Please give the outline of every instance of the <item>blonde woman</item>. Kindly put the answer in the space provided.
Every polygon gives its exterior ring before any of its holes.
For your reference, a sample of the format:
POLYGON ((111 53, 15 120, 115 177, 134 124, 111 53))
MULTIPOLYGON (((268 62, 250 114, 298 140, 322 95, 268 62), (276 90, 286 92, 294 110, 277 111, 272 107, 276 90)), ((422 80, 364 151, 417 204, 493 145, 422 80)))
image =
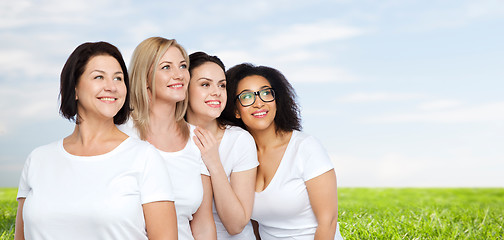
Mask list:
POLYGON ((201 158, 201 153, 191 138, 194 127, 188 124, 183 118, 187 108, 187 90, 189 82, 189 59, 184 48, 175 41, 159 37, 151 37, 140 43, 136 48, 133 54, 130 66, 130 74, 132 121, 119 128, 130 135, 135 136, 147 141, 156 147, 164 158, 171 176, 175 197, 175 206, 177 214, 178 232, 179 239, 216 239, 216 232, 212 212, 212 188, 208 171, 201 158))
POLYGON ((256 147, 253 137, 245 130, 239 127, 226 125, 220 117, 221 113, 225 108, 227 99, 225 69, 224 65, 218 57, 209 55, 203 52, 197 52, 190 55, 191 64, 190 69, 191 79, 189 89, 189 105, 186 117, 188 122, 197 126, 195 142, 202 152, 203 159, 210 172, 214 196, 214 203, 213 212, 217 230, 218 239, 235 239, 248 240, 253 234, 253 229, 249 223, 253 205, 256 173, 258 165, 256 147))

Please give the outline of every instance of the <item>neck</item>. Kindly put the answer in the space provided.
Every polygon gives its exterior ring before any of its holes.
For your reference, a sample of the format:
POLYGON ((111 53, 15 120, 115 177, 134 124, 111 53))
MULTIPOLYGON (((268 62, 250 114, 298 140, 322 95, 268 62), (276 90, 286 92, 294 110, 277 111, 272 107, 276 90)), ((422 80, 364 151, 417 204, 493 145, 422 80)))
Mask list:
POLYGON ((84 146, 87 146, 107 141, 122 134, 121 130, 118 130, 113 121, 113 119, 102 120, 89 118, 87 119, 83 118, 82 122, 80 124, 76 124, 74 131, 69 137, 75 141, 78 142, 84 146))
POLYGON ((289 142, 292 132, 292 131, 287 132, 281 131, 277 132, 275 126, 272 126, 266 129, 262 130, 249 130, 255 141, 258 151, 261 152, 276 148, 289 142))
POLYGON ((187 117, 188 124, 189 123, 193 125, 198 126, 207 130, 214 134, 214 136, 218 136, 218 133, 221 129, 217 121, 217 119, 208 117, 197 116, 191 112, 189 110, 186 115, 187 117))
POLYGON ((151 103, 149 117, 149 122, 150 134, 155 133, 161 131, 166 131, 170 130, 177 129, 177 122, 175 118, 176 103, 169 103, 157 101, 155 103, 151 103))

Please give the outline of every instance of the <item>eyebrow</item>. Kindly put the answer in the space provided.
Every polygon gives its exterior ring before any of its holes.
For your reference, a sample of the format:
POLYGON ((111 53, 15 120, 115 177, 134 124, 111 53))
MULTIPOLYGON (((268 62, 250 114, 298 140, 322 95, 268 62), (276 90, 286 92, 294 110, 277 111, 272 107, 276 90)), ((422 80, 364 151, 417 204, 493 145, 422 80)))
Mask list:
MULTIPOLYGON (((208 78, 204 77, 200 77, 202 78, 197 79, 198 81, 203 80, 212 81, 212 82, 215 80, 208 78)), ((223 79, 216 81, 220 83, 221 82, 226 82, 226 79, 223 79)))
MULTIPOLYGON (((270 86, 265 85, 265 86, 260 87, 258 91, 269 88, 273 88, 270 86)), ((243 90, 239 93, 238 94, 238 95, 245 92, 253 92, 253 91, 249 89, 245 89, 243 90)))
MULTIPOLYGON (((172 64, 173 64, 173 62, 167 61, 163 61, 158 64, 161 65, 165 63, 172 64)), ((185 59, 179 62, 180 63, 186 63, 187 62, 185 59)))
MULTIPOLYGON (((96 72, 103 74, 107 73, 106 72, 102 70, 97 69, 92 71, 91 72, 91 73, 96 72)), ((114 75, 117 74, 123 74, 123 72, 121 71, 117 71, 119 72, 115 72, 114 75)))

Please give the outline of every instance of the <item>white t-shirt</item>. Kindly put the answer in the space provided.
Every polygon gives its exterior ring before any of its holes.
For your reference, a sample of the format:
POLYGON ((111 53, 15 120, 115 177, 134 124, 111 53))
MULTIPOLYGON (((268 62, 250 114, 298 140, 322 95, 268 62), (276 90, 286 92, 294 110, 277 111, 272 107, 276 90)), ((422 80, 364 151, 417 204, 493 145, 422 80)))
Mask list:
MULTIPOLYGON (((280 164, 273 178, 267 187, 261 192, 256 192, 252 215, 252 219, 256 220, 259 224, 259 230, 262 240, 285 239, 313 240, 316 229, 318 225, 316 218, 310 204, 309 198, 305 182, 326 172, 334 168, 326 151, 320 143, 313 137, 298 131, 293 131, 292 135, 280 164)), ((336 232, 335 239, 342 239, 338 228, 336 232)))
POLYGON ((107 153, 95 156, 73 156, 64 149, 62 140, 36 148, 29 156, 25 163, 21 176, 17 198, 26 198, 23 207, 24 233, 26 239, 147 239, 142 204, 158 201, 174 201, 170 179, 167 170, 160 155, 152 145, 134 138, 127 138, 119 146, 107 153))
MULTIPOLYGON (((258 166, 259 164, 257 160, 257 151, 254 139, 248 132, 239 127, 231 126, 227 126, 220 143, 219 150, 220 159, 229 181, 232 172, 239 172, 249 170, 258 166)), ((241 233, 234 235, 229 235, 221 221, 217 213, 214 201, 213 208, 213 213, 217 231, 217 239, 231 239, 235 240, 238 239, 249 240, 253 234, 253 230, 250 224, 245 227, 241 233)))
MULTIPOLYGON (((198 209, 202 202, 203 196, 203 187, 201 178, 201 174, 210 175, 201 158, 201 154, 198 148, 192 139, 194 132, 195 126, 190 125, 191 136, 183 150, 175 152, 165 152, 157 149, 163 158, 170 175, 175 197, 175 205, 177 217, 178 231, 178 240, 194 239, 192 233, 189 222, 193 219, 193 215, 198 209)), ((119 129, 127 134, 136 138, 140 137, 133 125, 131 120, 126 123, 118 127, 119 129)))

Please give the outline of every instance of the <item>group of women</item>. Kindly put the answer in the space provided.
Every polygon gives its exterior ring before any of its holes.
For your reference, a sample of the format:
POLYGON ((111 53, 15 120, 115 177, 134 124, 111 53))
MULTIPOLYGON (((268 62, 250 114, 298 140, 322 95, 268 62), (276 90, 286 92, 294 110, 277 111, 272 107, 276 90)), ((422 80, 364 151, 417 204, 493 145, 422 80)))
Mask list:
POLYGON ((299 111, 293 89, 282 73, 270 67, 239 64, 226 71, 223 62, 217 57, 199 51, 188 56, 182 46, 172 39, 152 37, 140 43, 135 50, 128 70, 118 49, 107 42, 85 43, 75 49, 63 67, 60 87, 61 115, 76 122, 74 132, 62 140, 34 149, 25 162, 19 186, 15 239, 263 239, 342 239, 338 227, 337 189, 335 172, 326 151, 317 140, 301 131, 299 111))

